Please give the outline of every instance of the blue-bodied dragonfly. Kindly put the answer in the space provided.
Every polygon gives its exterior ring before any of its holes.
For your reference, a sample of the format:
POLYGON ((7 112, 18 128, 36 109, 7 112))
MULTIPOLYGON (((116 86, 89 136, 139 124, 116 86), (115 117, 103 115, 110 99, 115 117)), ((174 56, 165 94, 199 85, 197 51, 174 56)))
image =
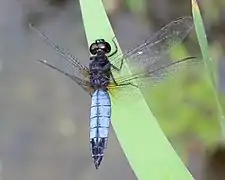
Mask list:
POLYGON ((124 52, 123 54, 116 55, 118 50, 115 41, 112 40, 113 44, 115 47, 115 51, 111 52, 111 45, 103 39, 98 39, 90 45, 89 50, 91 54, 89 67, 84 65, 73 55, 52 41, 50 39, 47 35, 30 24, 30 28, 38 33, 42 40, 55 49, 63 58, 73 66, 74 70, 74 74, 68 73, 44 60, 40 60, 38 61, 65 75, 70 78, 83 88, 91 97, 90 124, 90 144, 93 161, 96 169, 98 169, 103 158, 104 151, 107 145, 111 118, 111 102, 109 94, 110 92, 118 87, 127 87, 128 91, 130 86, 137 88, 152 85, 157 82, 171 76, 176 71, 184 67, 189 67, 195 62, 197 62, 195 57, 187 57, 174 62, 164 61, 160 61, 161 57, 170 51, 172 47, 182 42, 187 36, 193 28, 193 22, 191 17, 182 17, 171 22, 165 26, 154 35, 146 40, 141 44, 124 52), (136 69, 130 74, 124 75, 121 77, 115 78, 112 72, 120 72, 124 66, 124 62, 136 69), (114 57, 112 61, 108 61, 110 57, 114 57))

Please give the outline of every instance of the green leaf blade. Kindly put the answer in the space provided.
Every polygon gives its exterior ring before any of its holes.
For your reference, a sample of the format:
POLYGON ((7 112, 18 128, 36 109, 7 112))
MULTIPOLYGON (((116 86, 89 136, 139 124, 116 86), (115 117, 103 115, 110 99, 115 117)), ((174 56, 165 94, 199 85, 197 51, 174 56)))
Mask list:
POLYGON ((225 118, 223 110, 219 96, 217 92, 216 76, 213 68, 214 66, 209 51, 209 47, 202 18, 201 15, 198 5, 197 1, 196 0, 192 0, 192 11, 195 27, 196 32, 202 55, 203 59, 205 63, 205 66, 212 84, 213 93, 215 98, 216 99, 219 111, 219 120, 221 128, 222 134, 225 138, 225 118))
MULTIPOLYGON (((140 91, 136 92, 141 95, 138 101, 134 97, 130 97, 129 101, 124 101, 112 99, 112 124, 120 144, 124 152, 131 167, 135 173, 138 179, 143 180, 150 180, 148 179, 161 180, 169 179, 178 180, 191 180, 193 178, 176 153, 163 133, 147 104, 140 91)), ((114 36, 114 34, 101 0, 80 0, 80 3, 84 26, 87 39, 89 46, 96 38, 103 38, 110 42, 114 36)), ((121 53, 121 49, 119 47, 119 53, 121 53)), ((105 156, 105 161, 107 161, 107 156, 105 156)), ((101 165, 104 166, 104 161, 101 165)))

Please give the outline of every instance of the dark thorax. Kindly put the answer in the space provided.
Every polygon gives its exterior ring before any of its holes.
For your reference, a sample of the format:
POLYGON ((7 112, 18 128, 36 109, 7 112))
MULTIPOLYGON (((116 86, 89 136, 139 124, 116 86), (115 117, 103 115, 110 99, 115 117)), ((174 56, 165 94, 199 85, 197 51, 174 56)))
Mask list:
POLYGON ((95 56, 93 56, 90 58, 91 62, 89 65, 90 73, 90 80, 91 84, 94 89, 107 89, 108 84, 109 86, 110 76, 110 63, 108 60, 107 56, 104 54, 98 54, 95 56))
POLYGON ((111 65, 108 59, 108 58, 107 54, 111 51, 111 47, 110 44, 103 39, 98 39, 93 43, 91 44, 89 49, 90 53, 94 56, 91 56, 90 61, 91 61, 89 65, 90 75, 90 81, 93 88, 94 89, 103 89, 107 90, 107 86, 109 85, 111 74, 111 70, 110 72, 111 65))

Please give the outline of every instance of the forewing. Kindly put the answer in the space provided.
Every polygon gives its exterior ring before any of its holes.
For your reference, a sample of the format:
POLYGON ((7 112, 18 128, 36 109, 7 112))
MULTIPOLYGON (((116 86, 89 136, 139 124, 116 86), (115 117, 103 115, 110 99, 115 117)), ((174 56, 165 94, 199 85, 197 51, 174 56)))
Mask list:
POLYGON ((61 47, 57 44, 52 41, 45 33, 39 30, 31 24, 29 24, 30 28, 39 34, 40 38, 47 44, 53 48, 55 50, 63 57, 65 61, 69 62, 74 68, 75 72, 73 73, 77 72, 78 75, 82 77, 83 77, 87 78, 85 77, 89 76, 89 69, 84 65, 79 62, 78 58, 61 47))
POLYGON ((152 37, 145 40, 145 42, 140 45, 137 46, 126 51, 123 54, 119 55, 112 60, 112 64, 118 66, 121 62, 123 59, 128 65, 132 72, 140 72, 150 66, 154 66, 155 62, 159 60, 162 56, 169 52, 174 46, 182 42, 187 36, 189 34, 193 27, 193 22, 191 17, 182 17, 172 22, 171 22, 165 26, 160 30, 152 37))
POLYGON ((203 62, 199 59, 195 57, 189 57, 187 58, 160 66, 152 70, 153 69, 147 69, 141 73, 138 73, 130 75, 125 77, 117 78, 116 81, 118 85, 117 87, 113 82, 109 87, 111 93, 112 91, 112 94, 116 95, 117 98, 122 98, 128 95, 131 96, 136 96, 136 95, 138 88, 144 89, 148 89, 154 87, 165 80, 169 80, 169 79, 178 77, 179 73, 189 69, 198 68, 200 64, 201 66, 203 62))
POLYGON ((84 90, 89 94, 91 95, 93 92, 93 88, 92 90, 91 85, 89 81, 75 76, 68 73, 55 66, 50 64, 45 60, 37 60, 41 63, 61 73, 68 77, 74 81, 84 90))

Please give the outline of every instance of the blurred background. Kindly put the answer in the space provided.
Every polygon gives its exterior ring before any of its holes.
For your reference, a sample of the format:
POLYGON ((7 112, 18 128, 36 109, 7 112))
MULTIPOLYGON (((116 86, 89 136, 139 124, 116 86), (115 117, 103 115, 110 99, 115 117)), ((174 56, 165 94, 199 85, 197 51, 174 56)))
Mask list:
MULTIPOLYGON (((0 0, 0 79, 1 83, 0 96, 0 180, 89 180, 136 179, 121 149, 112 128, 111 130, 109 144, 105 154, 105 158, 99 170, 95 171, 90 154, 89 145, 89 109, 90 99, 82 89, 68 78, 38 63, 36 59, 46 59, 50 62, 70 70, 53 50, 40 40, 37 35, 29 30, 27 22, 32 22, 39 28, 43 30, 56 42, 81 59, 83 63, 88 64, 89 55, 78 0, 0 0)), ((225 156, 224 139, 220 122, 221 118, 205 69, 192 73, 185 73, 176 80, 165 82, 154 88, 146 94, 148 103, 162 128, 178 154, 191 172, 196 180, 220 180, 225 179, 225 156)), ((191 9, 190 0, 103 0, 107 12, 122 49, 126 49, 140 42, 154 33, 164 25, 181 16, 191 15, 191 9)), ((210 46, 210 51, 215 67, 217 77, 218 93, 224 104, 225 78, 224 47, 225 43, 225 0, 198 0, 210 46)), ((193 31, 188 39, 170 54, 172 59, 177 59, 184 56, 191 55, 201 56, 195 32, 193 31)), ((148 142, 153 144, 158 142, 148 142)))

